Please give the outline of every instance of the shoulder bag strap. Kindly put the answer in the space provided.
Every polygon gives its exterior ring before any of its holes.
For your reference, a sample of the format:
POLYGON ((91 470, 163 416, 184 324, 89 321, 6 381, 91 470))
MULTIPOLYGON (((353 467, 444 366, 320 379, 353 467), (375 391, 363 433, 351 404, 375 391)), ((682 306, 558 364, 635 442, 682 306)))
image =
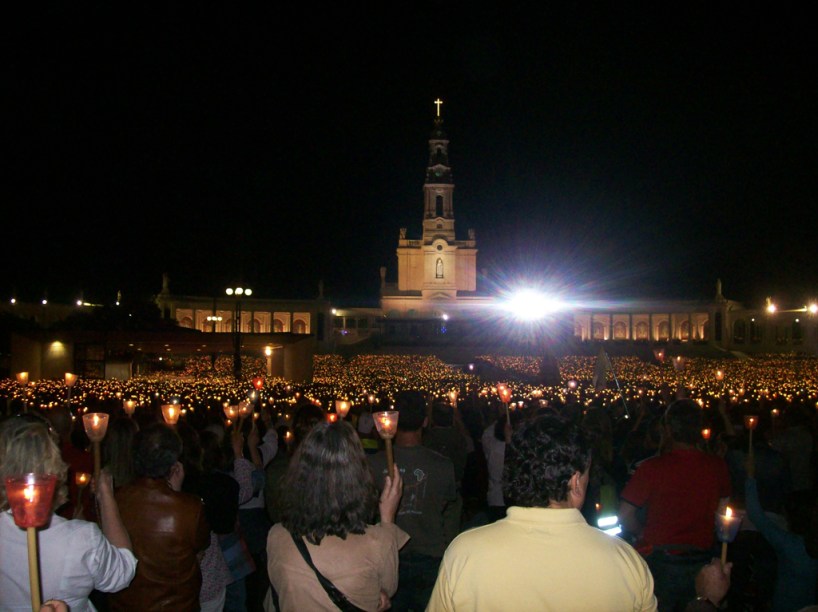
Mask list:
POLYGON ((314 564, 305 543, 302 538, 291 533, 292 539, 305 561, 314 572, 320 583, 336 606, 344 612, 366 612, 348 600, 344 594, 329 580, 321 573, 314 564))

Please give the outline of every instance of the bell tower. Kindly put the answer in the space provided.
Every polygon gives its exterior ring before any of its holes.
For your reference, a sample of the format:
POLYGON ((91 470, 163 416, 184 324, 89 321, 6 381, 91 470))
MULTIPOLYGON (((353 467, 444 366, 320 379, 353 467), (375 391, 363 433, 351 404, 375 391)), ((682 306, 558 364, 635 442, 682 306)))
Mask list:
POLYGON ((461 298, 467 298, 476 291, 476 241, 473 230, 469 230, 467 240, 458 240, 456 236, 453 200, 454 185, 448 152, 449 140, 443 129, 442 100, 437 99, 434 126, 428 142, 429 157, 423 188, 422 236, 418 239, 407 238, 407 228, 401 228, 397 251, 398 267, 397 287, 382 283, 382 307, 390 313, 411 313, 415 316, 432 316, 458 303, 461 298))

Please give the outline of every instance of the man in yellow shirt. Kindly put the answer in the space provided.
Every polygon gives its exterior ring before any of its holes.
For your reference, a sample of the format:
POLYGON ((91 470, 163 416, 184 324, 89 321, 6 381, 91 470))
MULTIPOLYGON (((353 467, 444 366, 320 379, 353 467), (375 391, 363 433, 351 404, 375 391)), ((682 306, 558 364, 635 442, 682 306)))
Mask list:
POLYGON ((618 610, 653 611, 657 608, 652 577, 644 560, 627 542, 588 525, 581 512, 589 477, 592 449, 578 427, 552 414, 545 414, 517 429, 507 450, 503 483, 505 496, 510 502, 506 518, 461 533, 446 549, 427 611, 510 610, 618 610))

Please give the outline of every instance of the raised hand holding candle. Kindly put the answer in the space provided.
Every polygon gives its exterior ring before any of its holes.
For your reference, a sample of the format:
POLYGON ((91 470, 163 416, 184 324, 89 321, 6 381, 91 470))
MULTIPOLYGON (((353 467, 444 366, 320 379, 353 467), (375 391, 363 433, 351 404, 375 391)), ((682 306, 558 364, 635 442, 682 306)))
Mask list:
POLYGON ((45 526, 49 522, 52 512, 53 497, 57 481, 56 475, 28 473, 20 476, 6 478, 5 485, 8 502, 16 525, 27 530, 28 560, 32 610, 40 610, 41 602, 37 545, 37 528, 45 526))
POLYGON ((396 433, 399 415, 399 412, 391 410, 373 413, 373 418, 378 434, 384 439, 385 443, 387 458, 387 472, 391 478, 393 474, 394 464, 393 452, 391 442, 396 433))

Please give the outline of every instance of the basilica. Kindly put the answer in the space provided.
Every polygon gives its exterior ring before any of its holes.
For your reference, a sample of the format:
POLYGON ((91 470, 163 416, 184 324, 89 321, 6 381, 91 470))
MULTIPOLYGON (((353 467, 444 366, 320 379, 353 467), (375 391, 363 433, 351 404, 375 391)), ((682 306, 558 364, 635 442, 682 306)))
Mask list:
MULTIPOLYGON (((311 379, 311 355, 339 351, 414 350, 441 351, 448 346, 480 351, 562 352, 568 354, 595 352, 599 347, 618 348, 619 352, 684 354, 746 356, 775 353, 818 355, 818 303, 781 306, 768 299, 766 304, 752 308, 723 296, 721 281, 716 281, 710 300, 634 300, 563 306, 532 322, 513 321, 508 315, 501 297, 482 285, 478 265, 478 241, 474 230, 456 231, 455 188, 449 154, 449 142, 437 100, 433 126, 428 142, 428 160, 423 187, 423 201, 417 204, 423 227, 419 236, 411 236, 406 228, 396 227, 397 278, 388 278, 385 266, 380 269, 379 307, 340 307, 324 296, 321 283, 313 299, 259 298, 248 288, 234 287, 217 297, 175 294, 166 274, 154 300, 163 318, 175 322, 177 331, 171 334, 96 338, 92 335, 56 337, 13 336, 10 369, 32 370, 33 376, 58 376, 64 371, 74 371, 86 376, 109 377, 112 366, 110 355, 156 356, 230 353, 238 365, 241 356, 265 356, 269 372, 296 380, 311 379)), ((0 306, 47 329, 54 319, 66 318, 75 306, 11 304, 0 306)), ((138 359, 119 365, 124 376, 132 374, 138 359)))
MULTIPOLYGON (((242 332, 312 334, 318 339, 317 350, 365 342, 384 344, 434 344, 464 342, 480 339, 495 343, 503 327, 499 298, 479 287, 477 237, 471 228, 460 234, 456 231, 455 187, 449 156, 449 139, 443 128, 440 100, 436 100, 434 123, 428 142, 428 161, 419 212, 422 216, 421 236, 409 236, 406 228, 397 228, 397 279, 388 279, 385 266, 380 269, 380 308, 334 308, 319 290, 317 299, 299 302, 243 299, 244 309, 236 323, 231 301, 173 296, 166 285, 156 300, 162 310, 182 326, 206 331, 227 332, 238 327, 242 332)), ((741 353, 800 352, 818 354, 818 305, 804 304, 792 309, 779 308, 770 301, 761 308, 749 308, 722 295, 721 281, 716 281, 711 300, 645 300, 575 306, 549 316, 550 325, 535 328, 545 338, 575 345, 603 343, 692 346, 696 345, 741 353)))

